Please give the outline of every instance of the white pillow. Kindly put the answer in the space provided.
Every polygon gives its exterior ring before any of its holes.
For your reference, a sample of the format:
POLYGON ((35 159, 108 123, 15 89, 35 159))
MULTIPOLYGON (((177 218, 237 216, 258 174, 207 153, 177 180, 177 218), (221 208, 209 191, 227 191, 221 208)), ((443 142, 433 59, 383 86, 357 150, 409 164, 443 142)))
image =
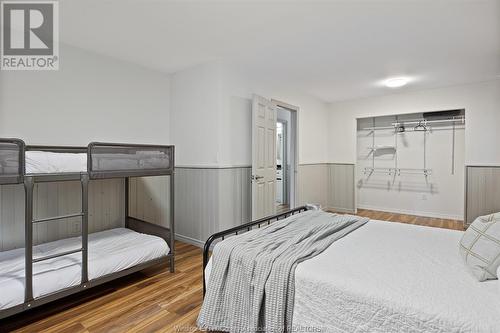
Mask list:
POLYGON ((500 213, 497 213, 479 217, 469 226, 465 232, 459 244, 459 250, 465 264, 473 275, 480 281, 484 281, 490 279, 497 279, 499 275, 498 270, 500 266, 500 213))

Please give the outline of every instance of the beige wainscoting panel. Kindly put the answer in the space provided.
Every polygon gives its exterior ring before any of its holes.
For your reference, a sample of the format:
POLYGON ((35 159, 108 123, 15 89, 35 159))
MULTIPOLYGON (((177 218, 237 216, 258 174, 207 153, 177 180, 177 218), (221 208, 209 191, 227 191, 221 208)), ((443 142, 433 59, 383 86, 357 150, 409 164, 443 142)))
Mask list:
POLYGON ((342 212, 355 213, 356 209, 355 196, 355 164, 328 164, 328 195, 327 199, 328 203, 328 208, 337 211, 342 212))
POLYGON ((466 182, 465 223, 466 226, 470 225, 476 217, 500 211, 500 166, 466 166, 466 182))
POLYGON ((175 192, 175 212, 176 234, 177 238, 199 246, 203 245, 207 238, 214 233, 238 225, 249 222, 251 218, 251 191, 250 182, 251 168, 247 167, 213 168, 200 168, 180 167, 176 169, 175 192))
MULTIPOLYGON (((122 179, 91 181, 89 187, 89 232, 95 232, 124 226, 124 183, 122 179)), ((22 185, 2 185, 0 189, 0 251, 5 251, 24 246, 24 189, 22 185)), ((41 218, 81 212, 81 191, 79 182, 61 182, 57 183, 39 183, 34 186, 34 217, 41 218)), ((81 218, 73 218, 65 220, 34 224, 34 243, 38 244, 69 237, 79 236, 81 229, 81 218)))
POLYGON ((130 178, 129 183, 129 215, 142 220, 169 228, 170 224, 170 176, 156 176, 154 177, 146 177, 130 178))
POLYGON ((251 220, 252 214, 251 203, 252 205, 251 188, 251 168, 233 168, 229 169, 219 169, 219 187, 220 191, 219 196, 219 216, 218 231, 223 230, 252 221, 251 220))
POLYGON ((24 246, 24 190, 22 186, 18 185, 2 185, 0 188, 0 250, 5 251, 24 246))
POLYGON ((215 232, 218 218, 218 169, 204 169, 176 168, 175 193, 175 212, 176 234, 182 238, 193 243, 199 243, 203 242, 203 236, 211 232, 215 232))
MULTIPOLYGON (((251 221, 251 167, 229 167, 225 168, 209 167, 177 167, 175 175, 175 221, 177 238, 201 247, 211 234, 251 221)), ((354 196, 353 165, 324 164, 304 164, 299 166, 298 205, 309 203, 319 204, 326 208, 335 208, 350 211, 354 205, 354 196)), ((168 186, 168 176, 161 180, 157 177, 130 179, 130 215, 153 223, 168 226, 169 209, 168 186)))
POLYGON ((328 188, 328 164, 323 163, 321 164, 301 164, 298 168, 299 175, 298 176, 298 205, 311 204, 319 204, 324 208, 328 206, 327 198, 328 188))

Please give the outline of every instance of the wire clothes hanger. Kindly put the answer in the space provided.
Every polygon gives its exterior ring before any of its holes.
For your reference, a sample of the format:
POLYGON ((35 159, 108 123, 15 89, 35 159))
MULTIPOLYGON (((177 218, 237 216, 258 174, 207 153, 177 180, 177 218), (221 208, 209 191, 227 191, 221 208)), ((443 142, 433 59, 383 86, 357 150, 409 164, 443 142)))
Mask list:
POLYGON ((415 126, 413 130, 416 131, 427 131, 428 129, 426 122, 427 121, 419 121, 417 125, 415 126))

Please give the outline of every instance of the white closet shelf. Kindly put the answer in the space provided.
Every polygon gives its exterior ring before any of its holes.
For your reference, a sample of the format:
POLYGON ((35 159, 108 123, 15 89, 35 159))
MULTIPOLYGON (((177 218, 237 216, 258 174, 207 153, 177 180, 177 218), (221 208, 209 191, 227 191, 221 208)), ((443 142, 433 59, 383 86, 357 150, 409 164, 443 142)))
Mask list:
MULTIPOLYGON (((423 125, 428 128, 430 128, 430 124, 439 123, 439 124, 446 123, 459 123, 459 125, 465 125, 465 116, 461 116, 459 117, 455 117, 447 119, 438 119, 434 120, 420 119, 412 119, 393 122, 392 121, 391 126, 374 126, 362 128, 358 130, 366 130, 370 131, 379 130, 387 130, 392 129, 396 130, 400 126, 419 125, 423 125)), ((408 128, 404 131, 412 131, 412 128, 408 128)))
POLYGON ((366 167, 365 166, 364 171, 365 174, 382 173, 390 175, 394 175, 399 176, 402 174, 413 174, 417 175, 421 174, 425 176, 430 176, 432 173, 432 169, 425 169, 403 168, 380 168, 366 167))
POLYGON ((396 148, 395 146, 385 145, 376 145, 378 146, 368 147, 368 149, 370 149, 371 151, 384 150, 396 150, 396 148))

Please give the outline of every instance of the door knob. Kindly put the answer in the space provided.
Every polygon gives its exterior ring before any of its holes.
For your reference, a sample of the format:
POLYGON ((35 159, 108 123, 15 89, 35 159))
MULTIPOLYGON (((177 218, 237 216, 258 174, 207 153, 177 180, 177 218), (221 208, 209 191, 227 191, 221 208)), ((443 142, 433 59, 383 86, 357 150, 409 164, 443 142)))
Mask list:
POLYGON ((264 178, 264 176, 252 175, 251 178, 253 180, 258 180, 264 178))

